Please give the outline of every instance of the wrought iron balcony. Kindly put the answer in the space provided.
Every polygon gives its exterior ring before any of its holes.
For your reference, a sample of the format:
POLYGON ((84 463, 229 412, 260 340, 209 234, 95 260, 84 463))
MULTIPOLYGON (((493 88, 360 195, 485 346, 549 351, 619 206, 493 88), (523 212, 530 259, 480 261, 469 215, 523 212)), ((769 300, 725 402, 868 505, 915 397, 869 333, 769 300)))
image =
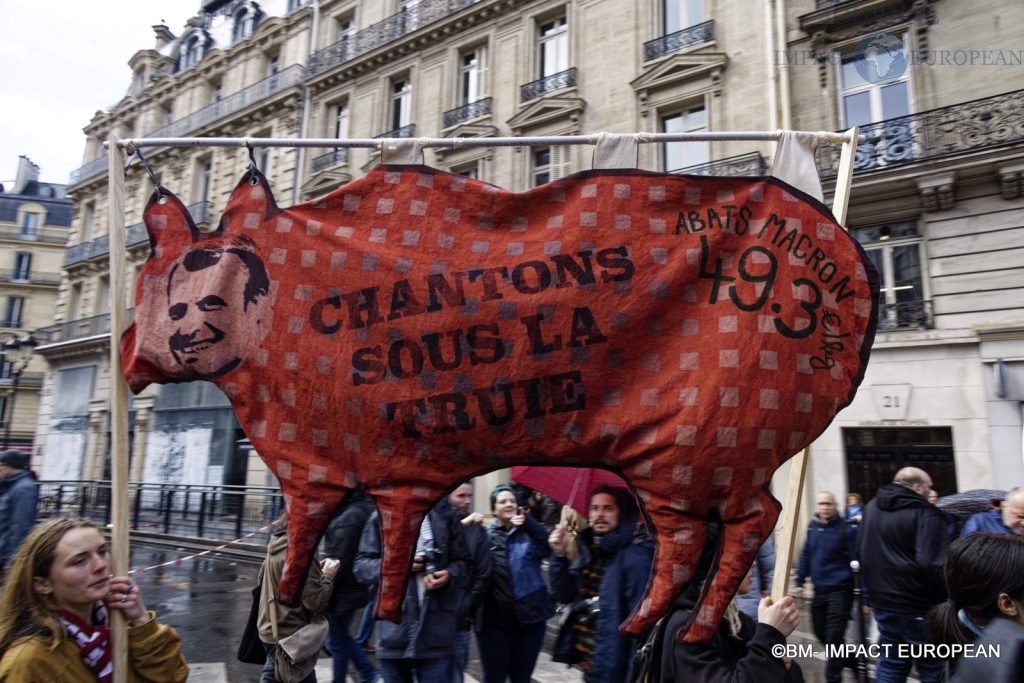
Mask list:
MULTIPOLYGON (((241 111, 287 89, 301 85, 304 73, 304 67, 296 64, 220 100, 204 107, 183 118, 155 130, 145 133, 143 137, 184 137, 197 130, 241 111)), ((73 171, 69 179, 69 185, 74 185, 97 176, 107 171, 107 157, 104 155, 73 171)))
POLYGON ((521 86, 521 93, 520 102, 526 102, 546 94, 562 89, 576 86, 577 69, 574 67, 567 70, 534 81, 521 86))
POLYGON ((644 60, 649 61, 659 57, 691 46, 710 41, 714 39, 714 21, 710 20, 644 43, 644 60))
POLYGON ((763 157, 757 152, 748 153, 671 171, 673 173, 688 175, 713 176, 757 176, 764 175, 766 167, 763 157))
MULTIPOLYGON (((99 315, 79 319, 42 328, 33 333, 39 340, 41 346, 64 342, 69 342, 87 339, 103 335, 110 335, 110 313, 105 313, 99 315)), ((128 322, 133 321, 134 309, 128 309, 128 322)))
POLYGON ((409 124, 399 128, 374 136, 374 139, 401 138, 410 138, 415 136, 415 124, 409 124))
POLYGON ((313 54, 306 67, 306 77, 310 78, 435 22, 479 1, 480 0, 422 0, 419 3, 349 36, 344 37, 332 45, 313 54))
POLYGON ((467 104, 457 108, 444 112, 443 117, 443 128, 448 128, 477 117, 491 114, 492 98, 488 97, 467 104))
POLYGON ((32 284, 35 285, 59 285, 61 280, 61 275, 57 273, 46 273, 34 271, 4 270, 0 272, 0 282, 32 284))
POLYGON ((348 160, 348 148, 340 148, 323 155, 313 158, 311 163, 313 172, 319 172, 337 165, 346 164, 348 160))
POLYGON ((880 304, 879 308, 878 331, 922 329, 930 329, 934 327, 934 320, 932 310, 932 301, 920 300, 890 304, 880 304))
MULTIPOLYGON (((864 144, 858 146, 854 163, 854 173, 868 172, 960 154, 974 153, 981 150, 1020 144, 1024 139, 1024 128, 1020 121, 1020 112, 1024 104, 1024 89, 991 97, 957 104, 862 126, 859 132, 868 139, 864 144)), ((818 169, 822 177, 835 176, 838 167, 839 151, 837 146, 820 146, 817 152, 818 169)))
MULTIPOLYGON (((70 246, 65 250, 63 266, 66 268, 75 264, 109 254, 109 235, 101 235, 93 240, 70 246)), ((126 229, 125 246, 129 248, 148 241, 148 237, 144 223, 135 223, 126 229)), ((212 203, 207 201, 192 203, 187 208, 194 221, 197 225, 208 221, 212 210, 212 203)))

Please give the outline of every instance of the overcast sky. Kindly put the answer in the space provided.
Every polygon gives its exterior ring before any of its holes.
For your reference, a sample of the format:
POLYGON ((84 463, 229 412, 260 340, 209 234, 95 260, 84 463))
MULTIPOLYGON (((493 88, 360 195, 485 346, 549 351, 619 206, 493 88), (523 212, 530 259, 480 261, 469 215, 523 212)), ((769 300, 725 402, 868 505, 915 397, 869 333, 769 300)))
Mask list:
POLYGON ((97 110, 106 110, 123 98, 132 80, 128 61, 137 50, 155 47, 152 26, 163 20, 175 35, 180 35, 186 20, 198 10, 202 0, 105 0, 100 3, 84 3, 79 0, 0 0, 0 183, 14 180, 18 156, 25 155, 41 167, 40 181, 66 183, 71 171, 81 166, 86 138, 82 132, 97 110))

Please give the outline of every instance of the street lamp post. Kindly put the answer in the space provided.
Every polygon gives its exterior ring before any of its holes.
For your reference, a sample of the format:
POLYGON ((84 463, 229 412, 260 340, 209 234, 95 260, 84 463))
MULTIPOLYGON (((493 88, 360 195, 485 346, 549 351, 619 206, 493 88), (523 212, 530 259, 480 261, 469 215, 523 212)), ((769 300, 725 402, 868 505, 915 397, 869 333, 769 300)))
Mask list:
POLYGON ((4 375, 11 378, 9 399, 5 414, 4 450, 11 447, 11 433, 15 412, 14 412, 20 376, 28 365, 37 342, 33 334, 27 334, 22 337, 12 335, 3 345, 2 351, 4 375))

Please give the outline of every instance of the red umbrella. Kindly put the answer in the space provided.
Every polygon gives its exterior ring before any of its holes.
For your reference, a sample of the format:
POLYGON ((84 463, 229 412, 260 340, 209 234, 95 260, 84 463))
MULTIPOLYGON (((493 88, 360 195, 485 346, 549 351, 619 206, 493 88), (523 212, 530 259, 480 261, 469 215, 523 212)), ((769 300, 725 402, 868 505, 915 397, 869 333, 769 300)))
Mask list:
POLYGON ((607 470, 583 467, 525 466, 518 466, 511 469, 511 478, 516 482, 543 493, 564 505, 568 505, 586 517, 589 511, 589 495, 594 488, 604 485, 616 486, 628 489, 628 484, 619 476, 607 470))

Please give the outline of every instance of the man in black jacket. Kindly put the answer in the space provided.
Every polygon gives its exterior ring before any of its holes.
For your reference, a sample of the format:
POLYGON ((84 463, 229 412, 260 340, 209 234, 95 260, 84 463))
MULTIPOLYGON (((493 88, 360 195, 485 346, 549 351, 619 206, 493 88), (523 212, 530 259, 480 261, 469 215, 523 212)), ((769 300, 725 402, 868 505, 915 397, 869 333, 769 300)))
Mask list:
POLYGON ((926 495, 932 484, 930 476, 918 468, 906 467, 898 471, 893 482, 880 488, 875 498, 867 505, 859 532, 859 553, 868 604, 872 607, 879 632, 880 655, 877 664, 876 680, 880 683, 903 683, 915 664, 922 683, 937 683, 942 680, 943 668, 941 661, 932 658, 914 657, 913 645, 925 643, 923 620, 930 607, 947 599, 942 572, 949 539, 947 521, 939 509, 927 502, 926 495))
POLYGON ((325 555, 340 562, 327 612, 329 631, 327 646, 332 655, 334 683, 345 683, 350 659, 358 673, 360 683, 373 683, 381 678, 376 668, 363 651, 352 639, 349 630, 355 611, 366 607, 369 601, 369 588, 355 579, 353 569, 359 541, 363 528, 373 511, 373 507, 368 495, 357 491, 342 510, 330 521, 324 537, 325 555))
POLYGON ((492 567, 489 537, 483 525, 484 515, 472 511, 473 495, 473 484, 466 481, 450 493, 447 499, 448 503, 460 519, 470 557, 467 574, 456 588, 460 591, 460 602, 458 610, 458 631, 456 635, 454 655, 452 659, 451 677, 452 683, 462 683, 468 661, 471 629, 478 626, 477 622, 484 593, 489 586, 492 567))
MULTIPOLYGON (((460 600, 460 587, 466 578, 469 553, 459 520, 445 498, 432 509, 422 524, 401 610, 401 621, 397 624, 384 620, 378 622, 376 651, 385 683, 402 683, 413 680, 423 683, 451 683, 451 661, 458 624, 457 612, 460 600)), ((354 574, 363 584, 376 586, 379 581, 382 544, 377 512, 365 524, 355 563, 354 574)))

